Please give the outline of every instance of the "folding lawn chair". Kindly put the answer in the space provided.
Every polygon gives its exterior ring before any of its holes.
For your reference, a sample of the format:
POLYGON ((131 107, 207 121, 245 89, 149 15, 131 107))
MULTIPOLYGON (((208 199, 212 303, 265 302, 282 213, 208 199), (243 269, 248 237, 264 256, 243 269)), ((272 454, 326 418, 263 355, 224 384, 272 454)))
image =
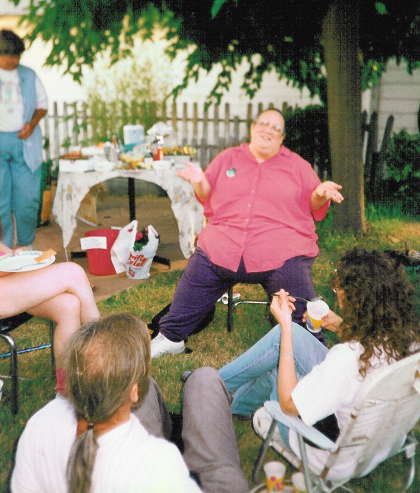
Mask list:
MULTIPOLYGON (((366 379, 357 402, 345 427, 340 431, 340 435, 335 443, 330 440, 314 428, 304 424, 300 418, 283 414, 277 401, 267 401, 264 407, 271 417, 271 423, 264 429, 253 426, 257 433, 264 441, 254 468, 253 479, 255 483, 267 449, 271 446, 281 452, 282 446, 275 442, 275 434, 277 427, 277 422, 281 422, 298 433, 300 458, 291 451, 286 449, 285 458, 294 465, 302 467, 308 493, 328 493, 345 484, 352 479, 365 476, 378 465, 397 454, 404 452, 410 463, 407 480, 403 492, 409 488, 414 478, 415 470, 415 455, 417 442, 411 432, 420 418, 420 352, 377 371, 366 379), (322 471, 318 475, 308 458, 304 439, 310 441, 326 451, 327 460, 322 471)), ((346 485, 347 491, 353 491, 346 485)))
POLYGON ((20 349, 17 349, 14 339, 9 333, 33 318, 33 316, 26 312, 22 313, 5 319, 0 319, 0 340, 4 340, 9 346, 11 352, 0 355, 0 357, 10 356, 11 397, 12 413, 16 416, 19 407, 18 402, 18 354, 25 353, 47 348, 51 348, 52 377, 55 377, 55 359, 53 349, 53 340, 55 325, 52 321, 49 322, 50 334, 50 342, 46 344, 20 349))

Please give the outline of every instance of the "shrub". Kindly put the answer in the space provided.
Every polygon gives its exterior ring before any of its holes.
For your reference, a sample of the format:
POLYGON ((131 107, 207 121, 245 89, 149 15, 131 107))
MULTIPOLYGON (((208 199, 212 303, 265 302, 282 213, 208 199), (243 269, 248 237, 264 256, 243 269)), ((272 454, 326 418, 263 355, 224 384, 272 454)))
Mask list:
POLYGON ((416 214, 420 213, 420 203, 419 199, 420 189, 420 135, 412 136, 402 129, 399 133, 395 134, 390 144, 386 160, 387 179, 385 182, 386 194, 386 200, 395 200, 401 203, 405 213, 416 214))

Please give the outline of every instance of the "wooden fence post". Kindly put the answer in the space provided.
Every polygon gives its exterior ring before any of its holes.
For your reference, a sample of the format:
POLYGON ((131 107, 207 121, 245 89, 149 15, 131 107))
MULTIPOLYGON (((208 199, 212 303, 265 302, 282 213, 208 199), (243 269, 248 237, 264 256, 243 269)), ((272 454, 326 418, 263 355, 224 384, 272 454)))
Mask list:
POLYGON ((182 125, 182 145, 186 145, 188 142, 188 118, 187 103, 184 103, 183 106, 182 125))
POLYGON ((195 101, 195 103, 193 103, 193 110, 192 131, 192 139, 190 144, 194 147, 196 148, 198 144, 198 105, 195 101))

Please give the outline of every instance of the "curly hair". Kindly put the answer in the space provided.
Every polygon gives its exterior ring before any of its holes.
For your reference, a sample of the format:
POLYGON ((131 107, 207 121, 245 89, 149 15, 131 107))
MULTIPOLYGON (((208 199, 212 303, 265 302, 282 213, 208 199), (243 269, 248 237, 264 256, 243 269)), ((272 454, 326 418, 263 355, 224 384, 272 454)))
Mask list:
POLYGON ((360 374, 365 377, 370 367, 370 359, 374 356, 384 356, 389 363, 403 358, 411 353, 413 343, 420 343, 420 330, 413 299, 414 291, 404 267, 385 253, 378 251, 368 252, 364 249, 356 248, 344 255, 339 262, 335 279, 333 280, 334 288, 343 290, 343 298, 340 306, 344 322, 340 339, 344 342, 358 341, 364 349, 360 359, 360 374))

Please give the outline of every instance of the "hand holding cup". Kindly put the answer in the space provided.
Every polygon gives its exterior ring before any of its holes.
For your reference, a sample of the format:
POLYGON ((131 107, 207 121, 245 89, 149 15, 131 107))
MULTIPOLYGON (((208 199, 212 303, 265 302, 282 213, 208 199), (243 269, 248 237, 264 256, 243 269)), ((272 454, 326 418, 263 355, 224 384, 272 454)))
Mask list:
POLYGON ((329 314, 329 307, 325 302, 321 300, 316 301, 307 303, 307 316, 306 325, 307 329, 311 332, 316 333, 320 332, 322 327, 322 319, 329 314))

